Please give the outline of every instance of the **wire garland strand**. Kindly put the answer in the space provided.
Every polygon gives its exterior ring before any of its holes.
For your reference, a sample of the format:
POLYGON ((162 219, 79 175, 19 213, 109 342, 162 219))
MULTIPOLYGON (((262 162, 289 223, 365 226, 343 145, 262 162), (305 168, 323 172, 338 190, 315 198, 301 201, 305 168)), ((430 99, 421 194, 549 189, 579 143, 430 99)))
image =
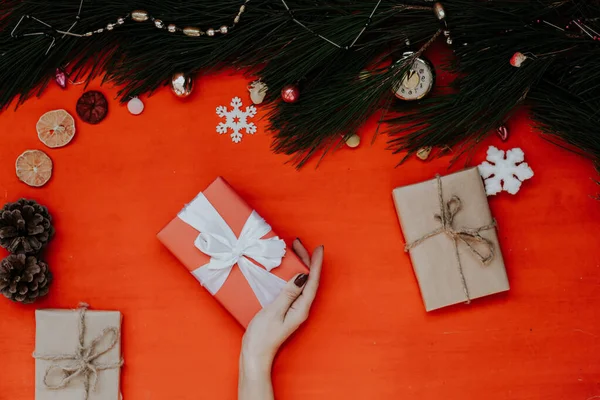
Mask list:
POLYGON ((382 0, 378 0, 375 6, 363 27, 349 46, 343 46, 314 31, 303 23, 295 18, 294 13, 287 4, 285 0, 280 0, 286 9, 290 16, 293 22, 297 24, 307 31, 336 47, 342 49, 348 50, 353 47, 372 22, 372 18, 379 7, 382 0))

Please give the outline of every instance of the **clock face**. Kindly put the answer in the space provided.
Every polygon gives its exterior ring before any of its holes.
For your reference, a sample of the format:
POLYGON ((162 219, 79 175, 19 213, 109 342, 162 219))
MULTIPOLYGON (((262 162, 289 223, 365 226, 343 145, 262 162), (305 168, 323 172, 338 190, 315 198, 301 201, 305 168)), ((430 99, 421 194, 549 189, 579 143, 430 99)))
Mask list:
POLYGON ((421 99, 429 93, 433 87, 434 81, 434 72, 429 62, 422 59, 416 58, 411 68, 404 76, 394 90, 395 96, 400 99, 409 101, 421 99))

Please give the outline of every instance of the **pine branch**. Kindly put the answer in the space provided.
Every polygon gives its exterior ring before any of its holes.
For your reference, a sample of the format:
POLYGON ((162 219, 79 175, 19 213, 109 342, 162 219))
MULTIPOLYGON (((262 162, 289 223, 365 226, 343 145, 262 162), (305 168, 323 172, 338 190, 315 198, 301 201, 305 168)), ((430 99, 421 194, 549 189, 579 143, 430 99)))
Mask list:
MULTIPOLYGON (((447 28, 450 32, 456 57, 447 66, 459 77, 453 84, 454 91, 413 103, 401 103, 393 98, 392 90, 409 66, 395 63, 405 50, 424 48, 441 27, 432 11, 432 3, 424 0, 382 1, 374 12, 375 1, 341 1, 286 0, 292 13, 278 0, 252 0, 235 29, 223 36, 195 38, 156 29, 151 21, 135 22, 130 19, 112 30, 82 38, 58 35, 56 30, 67 30, 74 22, 81 0, 8 0, 0 3, 0 110, 18 97, 17 105, 32 95, 41 94, 57 68, 66 68, 74 80, 88 80, 103 74, 105 80, 120 86, 120 100, 152 92, 168 82, 173 73, 180 71, 199 74, 232 67, 252 72, 268 84, 267 102, 271 128, 275 133, 274 150, 292 155, 297 165, 303 165, 314 153, 333 147, 342 136, 352 135, 371 114, 393 102, 397 115, 390 119, 391 147, 395 152, 413 152, 422 147, 455 145, 467 149, 508 118, 520 104, 529 105, 542 130, 598 160, 600 144, 592 122, 596 118, 600 99, 600 43, 592 37, 600 30, 600 0, 496 0, 492 1, 444 0, 447 28), (285 84, 299 84, 301 92, 300 101, 294 104, 281 103, 278 94, 285 84), (529 57, 520 68, 511 67, 509 60, 516 51, 529 57), (34 16, 52 28, 27 17, 11 35, 23 16, 34 16), (357 36, 374 13, 363 34, 357 36), (371 76, 364 78, 364 70, 371 70, 371 76)), ((213 29, 231 23, 241 4, 241 0, 210 1, 206 0, 145 0, 142 7, 137 0, 84 1, 81 17, 71 31, 79 34, 105 27, 139 7, 167 23, 213 29)))
MULTIPOLYGON (((521 103, 535 105, 537 98, 532 98, 530 92, 549 81, 565 82, 569 91, 598 94, 598 55, 599 47, 596 42, 580 34, 570 34, 545 23, 540 19, 559 15, 563 18, 580 18, 583 2, 547 2, 546 7, 540 7, 537 1, 507 1, 466 3, 456 0, 448 10, 456 57, 449 65, 450 69, 460 77, 453 84, 454 93, 425 100, 419 110, 391 119, 391 136, 390 145, 396 153, 407 150, 409 154, 425 146, 452 146, 462 143, 476 144, 489 132, 503 123, 521 103), (519 69, 511 66, 509 61, 514 52, 523 52, 529 57, 519 69), (576 65, 586 65, 582 69, 576 65)), ((555 109, 559 101, 568 111, 577 104, 562 102, 554 92, 546 92, 555 109)), ((597 157, 597 134, 590 134, 588 140, 592 141, 586 149, 597 157)))

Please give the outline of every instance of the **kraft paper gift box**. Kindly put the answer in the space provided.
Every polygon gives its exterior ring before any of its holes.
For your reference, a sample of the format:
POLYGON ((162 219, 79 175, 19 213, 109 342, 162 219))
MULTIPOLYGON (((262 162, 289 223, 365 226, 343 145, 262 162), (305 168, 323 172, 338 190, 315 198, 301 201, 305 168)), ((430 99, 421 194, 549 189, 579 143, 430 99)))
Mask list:
POLYGON ((271 228, 234 190, 223 178, 219 177, 182 210, 158 235, 158 239, 166 246, 205 288, 222 304, 243 327, 247 327, 250 321, 264 306, 268 304, 279 294, 285 283, 299 273, 309 273, 308 269, 290 248, 286 252, 284 240, 279 239, 271 228))
POLYGON ((35 375, 35 400, 120 400, 120 368, 122 364, 120 335, 121 327, 121 313, 117 311, 88 311, 86 305, 82 305, 78 310, 51 309, 35 311, 36 322, 35 375), (84 341, 80 347, 80 340, 84 341))
POLYGON ((409 252, 426 310, 430 311, 457 303, 467 303, 474 299, 509 290, 509 285, 495 227, 495 223, 490 211, 483 183, 477 168, 473 168, 431 180, 394 189, 393 197, 406 243, 405 249, 409 252))

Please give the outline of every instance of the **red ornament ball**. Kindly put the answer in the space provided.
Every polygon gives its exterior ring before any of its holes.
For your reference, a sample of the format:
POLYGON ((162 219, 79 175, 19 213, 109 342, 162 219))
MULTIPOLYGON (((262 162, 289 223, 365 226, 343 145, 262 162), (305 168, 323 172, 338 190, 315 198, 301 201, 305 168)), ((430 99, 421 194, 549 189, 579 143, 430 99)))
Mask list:
POLYGON ((83 94, 78 101, 76 107, 76 111, 79 117, 85 122, 92 124, 97 124, 105 118, 108 111, 108 103, 103 94, 97 91, 88 91, 83 94))
POLYGON ((524 54, 520 52, 515 52, 517 53, 514 53, 510 60, 510 64, 514 67, 520 67, 522 64, 528 57, 524 55, 524 54))
POLYGON ((284 86, 281 91, 281 97, 284 102, 290 103, 294 103, 298 101, 299 99, 300 94, 299 89, 296 85, 289 84, 289 85, 284 86))

